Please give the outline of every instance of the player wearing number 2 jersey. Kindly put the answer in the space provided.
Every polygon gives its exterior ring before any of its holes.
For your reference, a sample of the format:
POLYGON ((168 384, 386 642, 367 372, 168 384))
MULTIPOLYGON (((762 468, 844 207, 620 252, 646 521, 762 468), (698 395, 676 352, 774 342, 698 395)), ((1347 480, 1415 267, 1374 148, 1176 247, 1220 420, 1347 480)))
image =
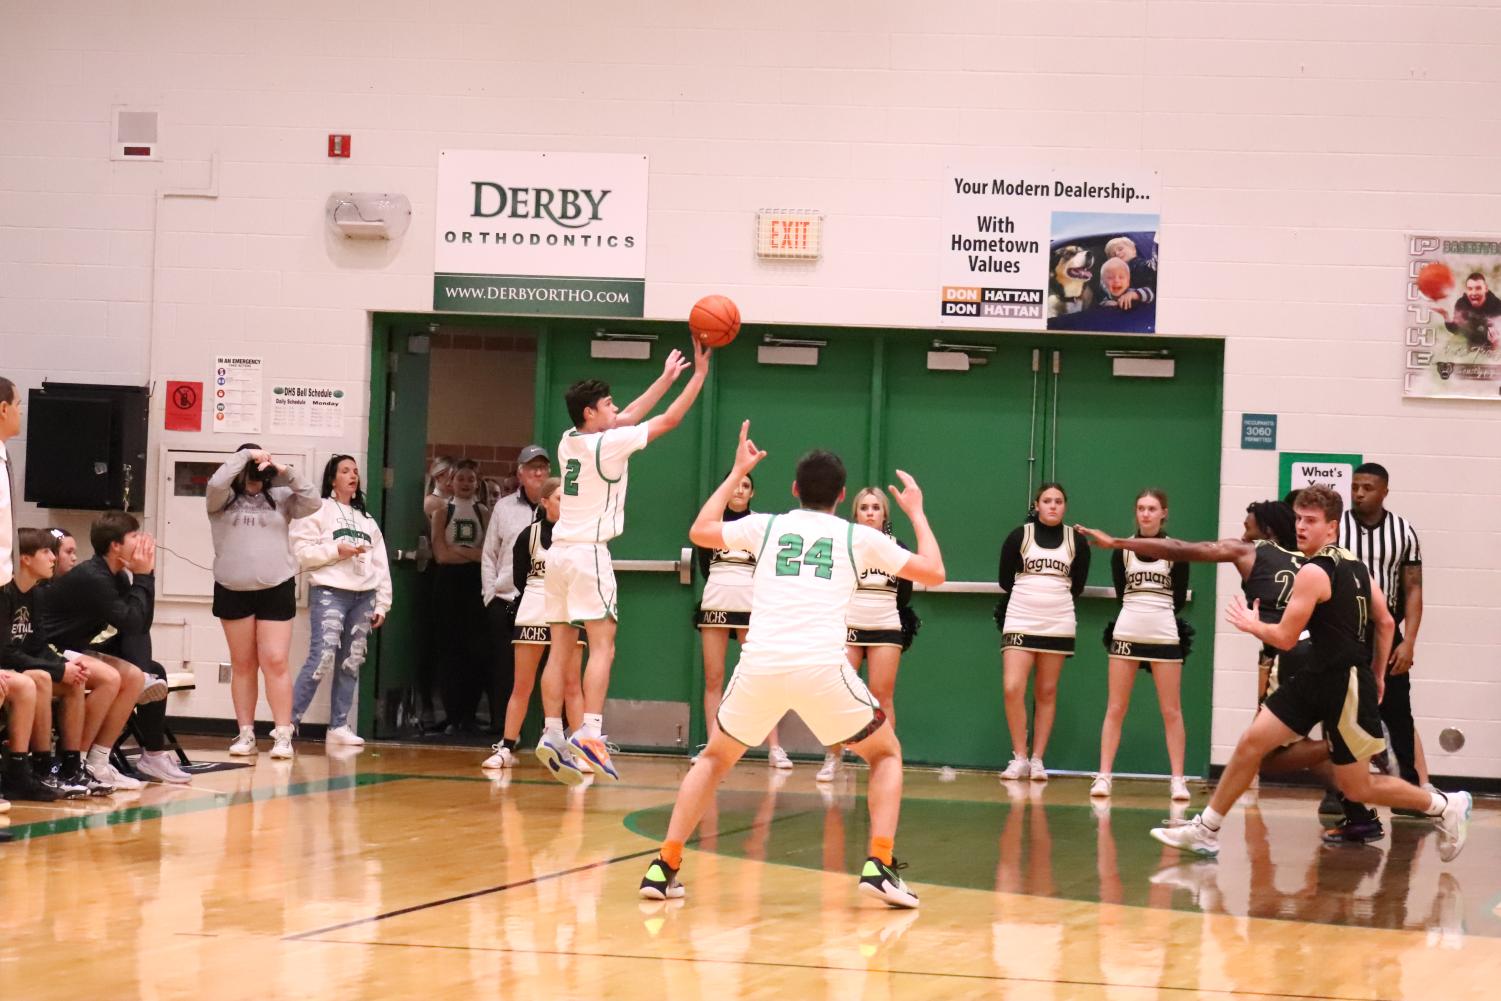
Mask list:
POLYGON ((916 908, 918 900, 901 878, 892 854, 901 796, 902 766, 900 746, 878 705, 845 658, 847 612, 862 571, 873 567, 930 586, 946 579, 939 549, 923 512, 921 491, 909 475, 897 470, 905 489, 889 488, 894 499, 912 521, 918 552, 908 553, 882 532, 843 520, 831 513, 844 496, 845 470, 837 455, 823 451, 808 452, 798 463, 794 488, 802 508, 779 515, 756 514, 728 523, 721 519, 731 490, 765 455, 748 438, 749 421, 743 423, 733 470, 702 508, 689 534, 695 545, 757 552, 749 632, 736 670, 719 708, 717 729, 681 785, 660 856, 652 862, 640 885, 640 896, 653 900, 683 897, 686 891, 677 879, 684 846, 714 796, 716 787, 749 746, 757 745, 788 710, 795 710, 822 744, 847 744, 869 763, 870 849, 858 889, 895 907, 916 908))
POLYGON ((709 350, 694 340, 693 375, 663 414, 647 419, 647 415, 688 365, 678 350, 671 351, 657 380, 624 410, 617 410, 607 383, 592 378, 573 384, 564 395, 574 427, 564 434, 556 454, 562 473, 560 512, 546 560, 544 610, 550 629, 551 653, 543 672, 544 733, 536 748, 537 757, 559 781, 577 786, 591 769, 602 778, 617 782, 619 778, 603 739, 603 712, 614 655, 617 615, 615 578, 607 543, 623 531, 629 456, 678 426, 700 392, 709 368, 709 350), (573 653, 581 627, 588 635, 589 653, 583 675, 584 713, 571 738, 564 739, 562 715, 566 670, 577 670, 573 653))

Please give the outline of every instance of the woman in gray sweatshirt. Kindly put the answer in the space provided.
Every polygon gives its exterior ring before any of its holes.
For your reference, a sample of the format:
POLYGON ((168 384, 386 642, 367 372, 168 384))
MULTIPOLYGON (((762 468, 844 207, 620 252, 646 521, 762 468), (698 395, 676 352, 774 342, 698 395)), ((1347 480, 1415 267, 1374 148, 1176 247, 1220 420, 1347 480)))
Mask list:
POLYGON ((232 671, 231 694, 240 733, 229 749, 232 755, 256 755, 254 723, 258 692, 257 668, 265 674, 267 699, 274 719, 272 758, 292 757, 292 684, 288 661, 293 619, 296 614, 295 578, 299 567, 289 547, 289 522, 316 512, 322 503, 314 486, 255 444, 245 444, 215 472, 207 484, 206 498, 214 548, 213 614, 221 620, 230 653, 232 671))

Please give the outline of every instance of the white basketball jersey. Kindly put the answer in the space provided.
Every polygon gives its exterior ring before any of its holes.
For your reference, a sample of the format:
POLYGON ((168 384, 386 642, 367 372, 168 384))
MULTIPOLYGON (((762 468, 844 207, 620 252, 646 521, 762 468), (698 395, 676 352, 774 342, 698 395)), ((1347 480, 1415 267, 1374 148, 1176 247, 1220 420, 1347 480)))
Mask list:
POLYGON ((844 663, 847 612, 862 569, 876 568, 895 573, 905 565, 910 555, 887 535, 830 514, 801 509, 777 515, 755 514, 723 526, 726 547, 749 549, 757 553, 749 631, 737 672, 780 673, 811 667, 823 668, 844 663))
POLYGON ((1126 583, 1122 597, 1123 607, 1155 611, 1173 612, 1173 597, 1172 560, 1146 560, 1131 550, 1122 550, 1126 583))
POLYGON ((553 543, 606 543, 623 532, 629 455, 647 446, 648 435, 645 423, 593 433, 585 433, 572 429, 564 433, 556 453, 562 474, 560 517, 553 530, 553 543))

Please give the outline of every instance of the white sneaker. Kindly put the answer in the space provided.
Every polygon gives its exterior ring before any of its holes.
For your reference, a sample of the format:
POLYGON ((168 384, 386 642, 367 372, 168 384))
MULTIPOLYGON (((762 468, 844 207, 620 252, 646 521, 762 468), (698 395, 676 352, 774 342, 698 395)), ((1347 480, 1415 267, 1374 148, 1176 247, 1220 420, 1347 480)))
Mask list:
POLYGON ((1161 843, 1188 853, 1206 857, 1217 857, 1219 849, 1217 832, 1209 830, 1203 823, 1200 815, 1196 815, 1190 822, 1164 827, 1153 828, 1150 833, 1152 837, 1161 843))
POLYGON ((138 791, 144 787, 144 783, 140 780, 119 772, 107 760, 101 763, 91 758, 88 762, 88 766, 97 779, 114 787, 115 792, 128 791, 138 791))
POLYGON ((489 770, 496 770, 512 768, 516 761, 514 753, 499 742, 491 746, 493 753, 482 764, 482 769, 489 770))
POLYGON ((834 781, 841 768, 840 755, 826 753, 823 764, 815 776, 815 782, 825 783, 834 781))
POLYGON ((293 728, 289 726, 272 728, 271 734, 273 745, 270 754, 271 759, 291 759, 294 754, 292 743, 293 728))
POLYGON ((1439 854, 1442 861, 1451 862, 1459 855, 1466 841, 1473 802, 1472 796, 1467 792, 1443 793, 1447 800, 1445 808, 1437 819, 1439 835, 1439 854))
POLYGON ((1107 798, 1111 795, 1112 781, 1112 775, 1102 773, 1095 776, 1089 791, 1090 798, 1107 798))
POLYGON ((1002 780, 1017 780, 1029 778, 1030 768, 1030 762, 1025 756, 1013 753, 1013 757, 1007 767, 999 775, 1002 780))
POLYGON ((237 756, 253 756, 258 754, 254 726, 242 726, 239 731, 239 735, 229 747, 229 754, 237 756))
POLYGON ((1170 789, 1170 800, 1177 802, 1186 802, 1191 800, 1191 795, 1186 778, 1180 776, 1171 778, 1170 789))
POLYGON ((326 731, 325 743, 330 744, 356 747, 363 746, 365 742, 363 738, 359 736, 347 724, 339 727, 332 728, 326 731))
POLYGON ((1049 776, 1047 771, 1044 766, 1042 759, 1035 755, 1031 757, 1028 767, 1030 780, 1034 782, 1044 782, 1048 781, 1049 776))
POLYGON ((779 746, 774 746, 770 748, 768 756, 768 764, 772 767, 779 770, 790 770, 795 766, 785 750, 779 746))
POLYGON ((148 673, 142 690, 137 699, 137 705, 145 705, 164 700, 168 694, 168 686, 166 680, 148 673))
POLYGON ((138 757, 135 767, 137 773, 153 781, 172 784, 189 784, 192 776, 179 767, 173 754, 168 751, 151 752, 146 750, 138 757))

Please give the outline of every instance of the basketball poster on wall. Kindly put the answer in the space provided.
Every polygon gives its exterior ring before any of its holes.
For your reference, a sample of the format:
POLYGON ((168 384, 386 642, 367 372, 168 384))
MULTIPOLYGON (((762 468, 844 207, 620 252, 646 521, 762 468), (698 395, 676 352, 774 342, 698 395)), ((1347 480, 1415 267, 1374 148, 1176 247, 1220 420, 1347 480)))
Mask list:
POLYGON ((1156 332, 1160 182, 1155 172, 997 166, 951 165, 943 178, 939 316, 943 325, 1018 330, 1045 329, 1144 333, 1156 332))
POLYGON ((1404 395, 1412 397, 1441 397, 1501 399, 1501 300, 1495 291, 1501 282, 1501 237, 1407 236, 1404 347, 1404 395))
POLYGON ((493 314, 642 317, 644 309, 648 173, 648 161, 645 155, 441 150, 436 201, 434 304, 435 310, 493 314))

